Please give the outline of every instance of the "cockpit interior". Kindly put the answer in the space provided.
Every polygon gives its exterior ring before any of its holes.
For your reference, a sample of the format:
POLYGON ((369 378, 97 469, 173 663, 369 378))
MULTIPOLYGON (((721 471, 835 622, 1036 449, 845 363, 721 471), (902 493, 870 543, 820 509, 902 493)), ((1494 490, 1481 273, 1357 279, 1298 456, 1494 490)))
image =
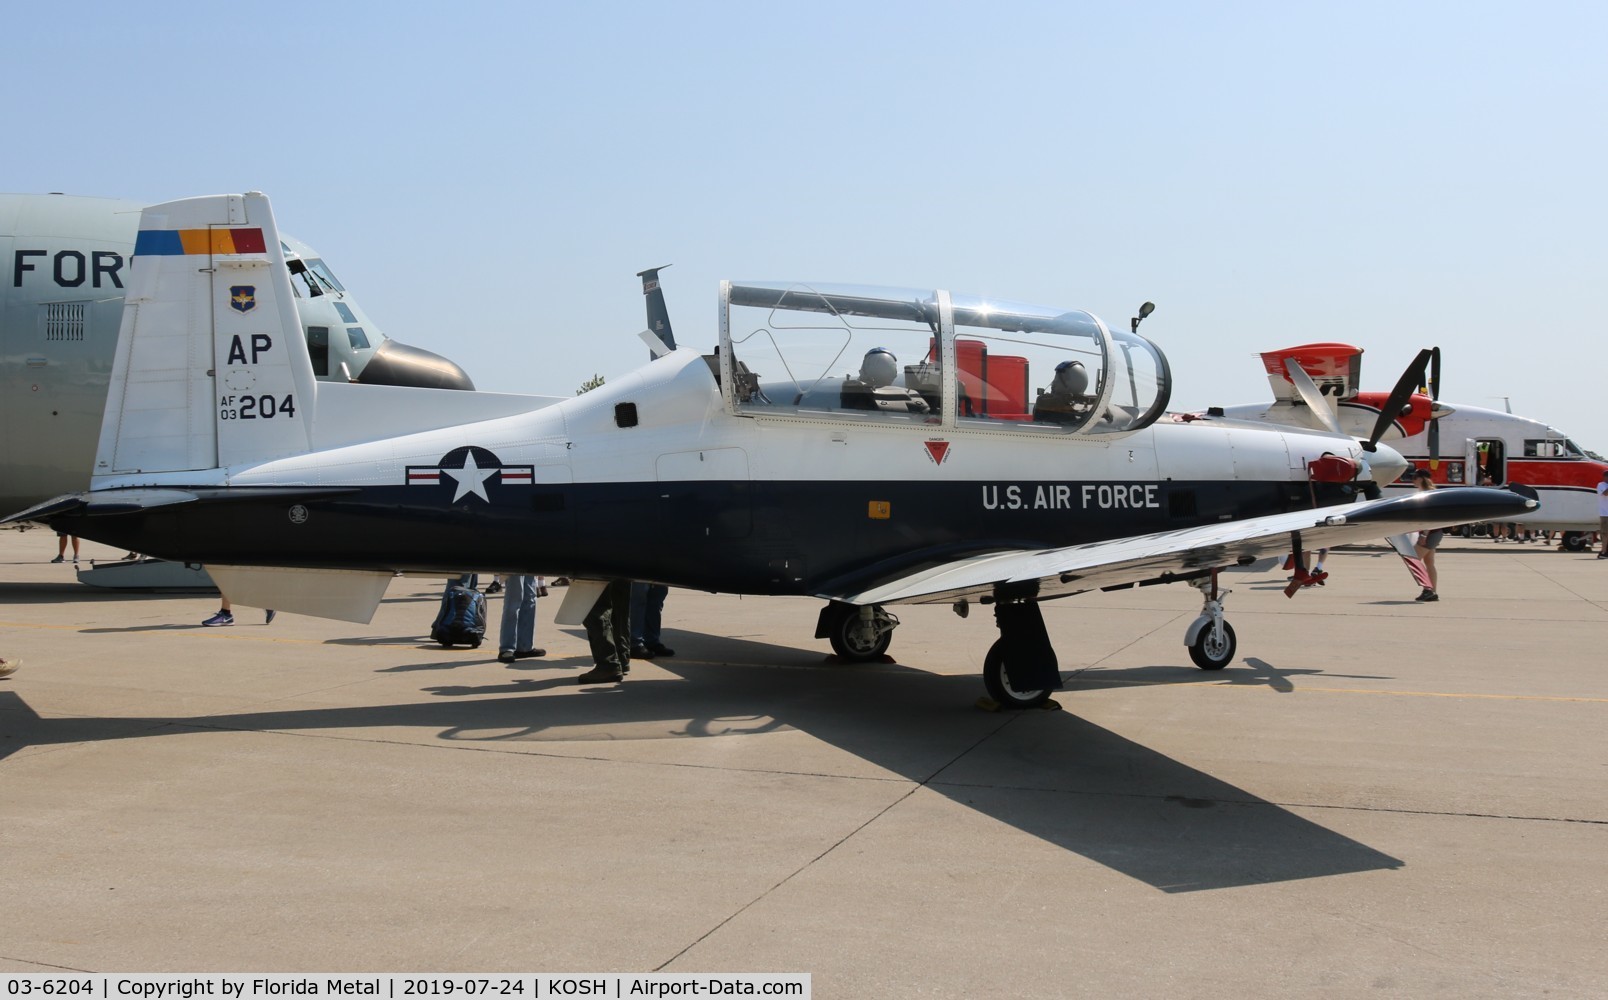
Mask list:
POLYGON ((721 288, 721 381, 728 411, 741 416, 835 422, 873 421, 929 427, 946 426, 1053 435, 1106 435, 1130 432, 1150 425, 1164 412, 1170 395, 1170 372, 1163 352, 1137 333, 1112 330, 1092 314, 947 292, 801 283, 723 282, 721 288))

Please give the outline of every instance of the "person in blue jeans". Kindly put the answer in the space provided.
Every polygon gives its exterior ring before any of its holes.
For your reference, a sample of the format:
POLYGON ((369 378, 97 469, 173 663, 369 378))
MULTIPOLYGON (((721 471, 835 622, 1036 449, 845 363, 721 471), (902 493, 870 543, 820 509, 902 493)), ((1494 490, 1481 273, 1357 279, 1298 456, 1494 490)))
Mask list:
POLYGON ((631 588, 630 621, 631 641, 630 658, 651 659, 656 656, 665 657, 674 656, 674 651, 661 643, 661 625, 662 611, 668 592, 667 586, 633 581, 631 588))
POLYGON ((499 641, 498 662, 511 663, 518 659, 545 656, 546 649, 534 647, 535 613, 538 590, 546 591, 534 575, 510 575, 505 578, 499 641))

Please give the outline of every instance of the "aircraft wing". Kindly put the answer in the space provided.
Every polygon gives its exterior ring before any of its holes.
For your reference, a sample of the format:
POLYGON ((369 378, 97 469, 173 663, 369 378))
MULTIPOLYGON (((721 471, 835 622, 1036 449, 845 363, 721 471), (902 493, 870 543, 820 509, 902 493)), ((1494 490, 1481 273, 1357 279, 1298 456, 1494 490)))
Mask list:
POLYGON ((1513 493, 1485 487, 1420 492, 1402 497, 1272 515, 1145 535, 1050 549, 1002 551, 973 555, 857 586, 852 584, 816 596, 859 605, 901 603, 942 603, 991 596, 1001 584, 1038 598, 1191 579, 1211 570, 1250 564, 1260 557, 1286 553, 1291 549, 1291 532, 1301 532, 1303 550, 1370 541, 1405 532, 1487 520, 1520 520, 1537 502, 1513 493))

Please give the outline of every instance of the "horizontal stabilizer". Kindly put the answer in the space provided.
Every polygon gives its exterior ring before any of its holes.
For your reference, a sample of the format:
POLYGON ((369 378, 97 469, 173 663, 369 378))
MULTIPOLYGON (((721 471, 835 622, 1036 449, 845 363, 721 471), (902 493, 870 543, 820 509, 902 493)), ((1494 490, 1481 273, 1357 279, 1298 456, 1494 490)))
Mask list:
POLYGON ((323 499, 359 492, 357 487, 325 487, 294 486, 290 487, 204 487, 184 489, 151 487, 117 488, 65 495, 39 504, 0 520, 0 524, 27 521, 49 522, 56 517, 69 514, 96 516, 128 514, 177 504, 198 502, 213 503, 270 499, 287 501, 323 499))
POLYGON ((390 572, 230 566, 211 564, 205 568, 224 596, 233 604, 363 624, 370 622, 394 575, 390 572))
POLYGON ((554 619, 555 625, 580 626, 606 588, 607 581, 572 579, 554 619))
POLYGON ((54 516, 80 512, 85 505, 88 494, 75 493, 57 497, 34 505, 21 511, 0 518, 0 525, 34 521, 45 522, 54 516))

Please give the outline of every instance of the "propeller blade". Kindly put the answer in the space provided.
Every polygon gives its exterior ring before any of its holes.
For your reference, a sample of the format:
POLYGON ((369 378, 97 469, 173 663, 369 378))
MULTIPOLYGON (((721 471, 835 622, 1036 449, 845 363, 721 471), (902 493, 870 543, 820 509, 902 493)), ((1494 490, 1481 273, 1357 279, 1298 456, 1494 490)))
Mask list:
POLYGON ((1289 357, 1284 360, 1288 376, 1304 402, 1327 430, 1336 435, 1343 435, 1336 416, 1309 375, 1304 371, 1293 357, 1289 357))
POLYGON ((1369 438, 1363 443, 1365 450, 1374 451, 1381 437, 1401 414, 1413 394, 1424 381, 1426 370, 1434 353, 1429 349, 1423 349, 1403 373, 1393 389, 1384 406, 1369 438))
MULTIPOLYGON (((1432 408, 1432 415, 1429 421, 1428 434, 1428 444, 1430 455, 1429 465, 1432 470, 1437 469, 1439 462, 1439 435, 1438 416, 1433 415, 1436 408, 1432 408)), ((1432 351, 1428 388, 1432 400, 1438 401, 1440 384, 1441 362, 1441 350, 1437 345, 1432 351)))

